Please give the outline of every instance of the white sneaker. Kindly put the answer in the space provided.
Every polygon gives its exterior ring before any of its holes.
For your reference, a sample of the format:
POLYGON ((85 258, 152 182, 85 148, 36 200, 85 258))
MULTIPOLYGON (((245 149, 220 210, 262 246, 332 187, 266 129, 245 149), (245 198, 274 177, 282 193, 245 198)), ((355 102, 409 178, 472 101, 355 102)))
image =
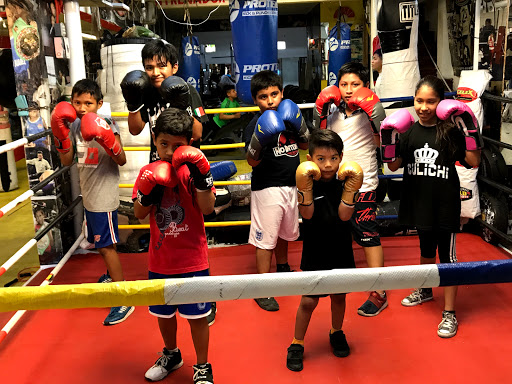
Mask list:
POLYGON ((447 311, 443 311, 443 318, 440 324, 439 324, 437 333, 439 337, 446 338, 450 338, 456 335, 458 328, 458 323, 455 314, 447 311))
POLYGON ((158 353, 162 355, 155 363, 152 367, 148 369, 145 375, 146 380, 153 382, 158 381, 163 379, 171 372, 179 368, 183 365, 183 361, 179 349, 175 352, 169 352, 165 347, 162 352, 158 353))

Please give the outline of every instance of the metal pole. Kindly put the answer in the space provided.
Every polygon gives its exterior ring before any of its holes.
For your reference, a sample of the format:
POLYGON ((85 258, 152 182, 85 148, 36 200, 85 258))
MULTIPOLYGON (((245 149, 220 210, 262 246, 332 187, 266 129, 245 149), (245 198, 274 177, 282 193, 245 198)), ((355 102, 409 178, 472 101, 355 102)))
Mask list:
MULTIPOLYGON (((87 77, 86 76, 82 36, 79 6, 78 1, 69 0, 65 0, 64 4, 64 8, 66 31, 69 43, 70 52, 69 67, 70 71, 71 85, 73 85, 78 81, 87 77)), ((78 171, 76 167, 70 169, 72 201, 76 199, 80 193, 78 171)), ((83 209, 78 205, 74 210, 74 237, 77 238, 81 233, 83 218, 83 209)))

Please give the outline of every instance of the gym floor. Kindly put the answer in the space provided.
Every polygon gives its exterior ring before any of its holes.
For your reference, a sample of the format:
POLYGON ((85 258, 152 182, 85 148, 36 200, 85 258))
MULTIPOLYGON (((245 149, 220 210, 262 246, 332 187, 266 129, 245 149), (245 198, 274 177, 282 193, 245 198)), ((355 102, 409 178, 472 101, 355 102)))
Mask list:
MULTIPOLYGON (((509 368, 512 351, 510 320, 512 316, 512 284, 507 284, 460 286, 457 301, 458 334, 452 339, 440 339, 436 333, 443 307, 442 288, 434 288, 434 300, 416 307, 404 307, 399 302, 411 291, 407 290, 388 291, 390 306, 375 318, 360 317, 355 311, 367 298, 367 293, 352 293, 348 295, 344 327, 352 353, 346 358, 336 358, 331 352, 328 337, 330 326, 330 307, 328 298, 322 299, 313 316, 306 338, 304 368, 303 372, 291 372, 286 367, 286 350, 292 340, 296 312, 300 298, 296 296, 278 298, 281 310, 273 313, 261 310, 253 300, 219 301, 216 321, 210 329, 210 358, 216 383, 353 383, 357 382, 392 383, 430 383, 434 382, 475 383, 504 383, 510 380, 509 368)), ((107 308, 29 311, 11 331, 0 345, 0 369, 2 382, 55 384, 108 382, 117 383, 143 383, 145 371, 153 364, 163 346, 155 318, 149 314, 146 307, 138 307, 124 323, 108 327, 101 324, 108 312, 107 308)), ((248 245, 210 248, 211 274, 216 275, 255 273, 254 248, 248 245)), ((105 269, 99 254, 74 255, 56 278, 54 284, 95 282, 105 269)), ((476 235, 464 233, 457 236, 457 254, 461 262, 511 258, 510 254, 485 242, 476 235)), ((387 266, 419 264, 419 244, 416 236, 384 237, 383 244, 387 266)), ((196 362, 188 325, 182 318, 178 319, 178 342, 185 364, 161 382, 166 383, 192 383, 192 365, 196 362)), ((127 280, 146 279, 147 254, 120 254, 127 280)), ((302 244, 298 241, 290 244, 290 263, 293 269, 298 269, 302 244)), ((363 250, 355 246, 356 266, 366 267, 363 250)), ((4 324, 14 313, 0 313, 0 324, 4 324)), ((41 283, 48 273, 41 273, 33 284, 41 283)))

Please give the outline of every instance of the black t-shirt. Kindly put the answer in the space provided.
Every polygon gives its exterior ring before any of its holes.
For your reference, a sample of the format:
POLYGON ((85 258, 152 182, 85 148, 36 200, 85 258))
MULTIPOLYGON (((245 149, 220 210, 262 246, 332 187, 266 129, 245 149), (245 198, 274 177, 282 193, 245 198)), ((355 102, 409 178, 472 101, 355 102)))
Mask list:
MULTIPOLYGON (((295 173, 300 161, 298 142, 298 135, 294 132, 286 130, 274 135, 270 144, 263 148, 262 160, 257 166, 253 168, 251 180, 251 190, 256 191, 271 187, 292 186, 296 186, 295 173)), ((244 130, 244 134, 245 148, 246 152, 258 120, 262 113, 257 113, 244 130)))
MULTIPOLYGON (((148 98, 148 100, 144 100, 144 106, 140 111, 142 120, 147 124, 148 122, 152 133, 155 125, 157 119, 162 111, 173 106, 168 103, 166 103, 161 96, 156 88, 154 88, 151 94, 148 98)), ((204 111, 202 101, 196 89, 187 83, 190 92, 189 101, 189 107, 187 108, 187 112, 202 123, 208 122, 208 118, 204 111)), ((150 162, 157 161, 159 157, 152 139, 150 141, 151 148, 150 157, 150 162)))
POLYGON ((329 181, 314 181, 313 185, 314 207, 314 212, 311 219, 303 219, 302 231, 303 243, 302 259, 300 268, 304 271, 327 270, 345 268, 355 268, 355 265, 352 244, 351 226, 349 221, 343 221, 339 218, 338 209, 340 203, 343 190, 344 182, 336 179, 329 181))
POLYGON ((400 136, 399 150, 402 156, 402 164, 404 168, 404 173, 399 213, 399 222, 404 225, 414 226, 422 230, 441 229, 457 233, 459 226, 461 205, 460 200, 460 183, 455 167, 455 161, 464 162, 465 154, 465 139, 461 132, 454 128, 450 132, 449 136, 457 151, 453 153, 444 146, 442 150, 436 139, 436 126, 426 127, 416 122, 409 130, 400 136))

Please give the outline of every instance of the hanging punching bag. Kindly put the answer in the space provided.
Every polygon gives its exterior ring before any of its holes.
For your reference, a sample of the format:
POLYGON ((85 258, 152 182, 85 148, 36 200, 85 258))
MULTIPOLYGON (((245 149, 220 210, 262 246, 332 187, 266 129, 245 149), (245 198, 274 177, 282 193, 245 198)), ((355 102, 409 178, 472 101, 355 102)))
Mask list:
MULTIPOLYGON (((380 77, 382 77, 379 97, 384 98, 402 96, 413 96, 415 87, 420 78, 417 49, 419 14, 417 1, 387 0, 377 0, 377 29, 383 55, 383 65, 380 77)), ((393 111, 387 110, 388 115, 393 111)))
POLYGON ((277 0, 262 0, 258 1, 248 0, 230 0, 230 19, 232 30, 232 37, 235 60, 234 76, 238 97, 243 103, 252 104, 253 102, 250 90, 251 79, 254 74, 263 70, 270 70, 277 73, 278 69, 277 41, 278 11, 277 0))
POLYGON ((328 80, 328 85, 338 85, 339 80, 337 76, 338 71, 342 65, 350 61, 351 57, 350 27, 349 24, 337 22, 336 24, 329 33, 329 47, 328 80))
POLYGON ((187 36, 182 38, 181 44, 182 62, 179 68, 178 75, 184 79, 188 83, 199 91, 200 89, 200 48, 197 37, 193 36, 187 36))

